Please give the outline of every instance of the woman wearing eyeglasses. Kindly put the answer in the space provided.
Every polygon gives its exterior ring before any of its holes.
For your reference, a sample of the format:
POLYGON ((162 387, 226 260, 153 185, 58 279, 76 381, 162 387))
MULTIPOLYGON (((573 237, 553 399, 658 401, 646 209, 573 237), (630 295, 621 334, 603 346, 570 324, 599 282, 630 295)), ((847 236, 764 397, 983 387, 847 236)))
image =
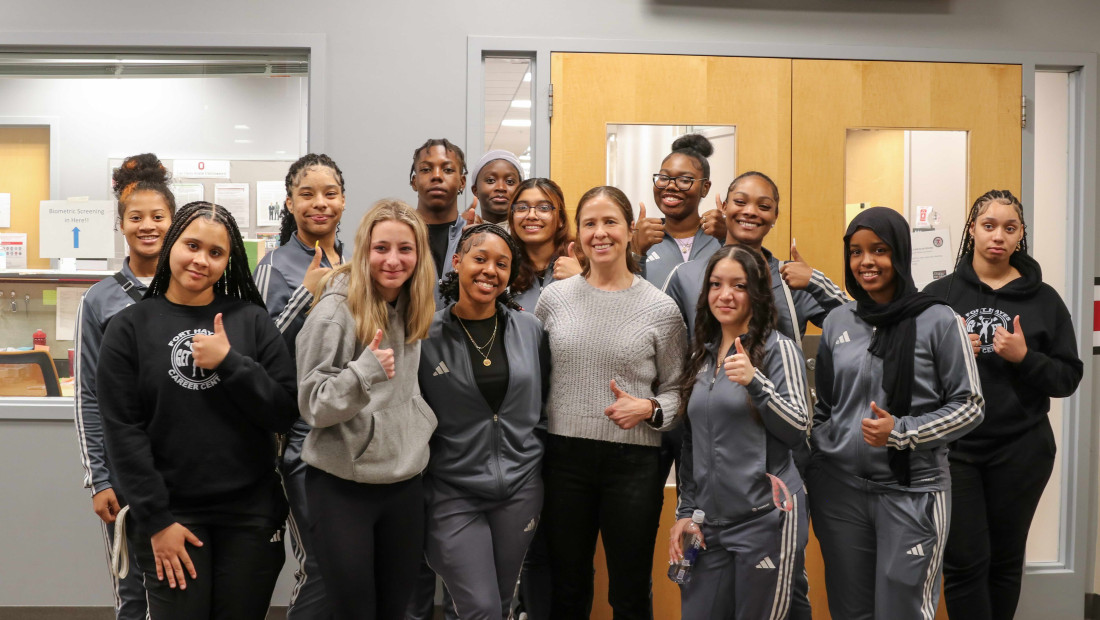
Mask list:
POLYGON ((633 234, 633 245, 645 279, 658 288, 663 287, 666 279, 677 265, 696 258, 707 259, 720 248, 726 235, 725 222, 718 210, 712 210, 700 217, 699 204, 711 188, 709 163, 707 159, 715 150, 707 138, 698 134, 689 134, 676 139, 672 145, 672 151, 662 162, 660 171, 653 175, 653 198, 663 217, 648 217, 644 202, 640 207, 637 225, 633 234))
POLYGON ((510 208, 511 235, 524 250, 528 259, 520 264, 518 274, 510 289, 516 303, 525 310, 533 311, 543 289, 555 281, 581 273, 581 266, 575 255, 574 244, 569 228, 562 190, 555 182, 547 178, 531 178, 520 183, 510 208))

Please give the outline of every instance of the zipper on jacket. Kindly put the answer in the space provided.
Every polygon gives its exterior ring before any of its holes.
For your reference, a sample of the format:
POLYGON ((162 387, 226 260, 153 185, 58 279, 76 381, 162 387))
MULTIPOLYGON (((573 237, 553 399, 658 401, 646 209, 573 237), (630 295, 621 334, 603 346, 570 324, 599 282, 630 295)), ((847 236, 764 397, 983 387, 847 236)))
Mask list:
MULTIPOLYGON (((858 437, 856 442, 857 448, 857 460, 858 470, 865 473, 866 479, 870 480, 872 477, 872 473, 869 460, 868 447, 863 439, 861 434, 857 433, 858 437)), ((862 371, 864 386, 864 394, 872 394, 873 385, 870 384, 871 378, 871 367, 873 363, 873 356, 868 352, 866 356, 862 371)), ((873 343, 877 333, 877 327, 872 325, 871 336, 871 342, 873 343)), ((865 413, 861 413, 859 419, 861 427, 865 413)))
POLYGON ((493 449, 495 461, 495 465, 494 469, 497 482, 499 495, 503 498, 505 491, 505 486, 501 469, 501 434, 499 417, 498 413, 494 413, 492 418, 493 422, 493 449))

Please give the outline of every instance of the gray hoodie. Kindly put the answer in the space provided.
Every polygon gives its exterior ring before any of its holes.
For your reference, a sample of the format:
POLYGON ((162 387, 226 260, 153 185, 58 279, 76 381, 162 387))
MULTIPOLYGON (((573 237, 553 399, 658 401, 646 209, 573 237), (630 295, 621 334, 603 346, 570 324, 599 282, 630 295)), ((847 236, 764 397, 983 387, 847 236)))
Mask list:
POLYGON ((423 471, 428 463, 429 451, 428 442, 437 424, 435 415, 420 394, 417 378, 421 342, 406 343, 404 319, 408 298, 403 292, 395 308, 389 307, 389 323, 379 349, 393 349, 396 376, 390 380, 372 351, 356 338, 356 326, 347 304, 347 279, 338 275, 329 285, 309 315, 297 339, 297 370, 300 383, 298 403, 302 417, 312 428, 305 440, 301 458, 308 464, 340 478, 369 484, 388 484, 410 479, 423 471))

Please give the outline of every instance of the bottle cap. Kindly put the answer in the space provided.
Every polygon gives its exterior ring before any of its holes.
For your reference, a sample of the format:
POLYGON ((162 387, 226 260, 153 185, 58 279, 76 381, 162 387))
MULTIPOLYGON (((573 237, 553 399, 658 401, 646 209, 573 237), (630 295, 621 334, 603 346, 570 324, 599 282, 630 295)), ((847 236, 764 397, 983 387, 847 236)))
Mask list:
POLYGON ((703 524, 705 517, 705 511, 697 509, 694 512, 692 516, 692 521, 697 524, 703 524))

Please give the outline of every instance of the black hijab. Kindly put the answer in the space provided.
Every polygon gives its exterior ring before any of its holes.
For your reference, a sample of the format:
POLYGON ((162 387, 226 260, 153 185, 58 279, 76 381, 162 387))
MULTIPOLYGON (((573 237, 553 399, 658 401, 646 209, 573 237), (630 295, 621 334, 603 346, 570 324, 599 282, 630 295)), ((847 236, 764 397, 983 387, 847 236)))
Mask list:
MULTIPOLYGON (((846 265, 845 282, 848 293, 857 301, 856 313, 863 320, 877 328, 867 351, 883 360, 882 386, 887 396, 885 409, 894 417, 905 417, 911 415, 916 333, 916 317, 929 307, 943 302, 931 295, 917 291, 911 273, 911 238, 908 223, 902 215, 887 207, 874 207, 860 212, 849 225, 844 237, 844 248, 846 265), (891 248, 895 287, 894 299, 884 304, 876 303, 860 285, 848 262, 850 238, 860 229, 869 229, 891 248)), ((889 465, 899 483, 908 487, 911 481, 908 452, 888 447, 889 465)))

